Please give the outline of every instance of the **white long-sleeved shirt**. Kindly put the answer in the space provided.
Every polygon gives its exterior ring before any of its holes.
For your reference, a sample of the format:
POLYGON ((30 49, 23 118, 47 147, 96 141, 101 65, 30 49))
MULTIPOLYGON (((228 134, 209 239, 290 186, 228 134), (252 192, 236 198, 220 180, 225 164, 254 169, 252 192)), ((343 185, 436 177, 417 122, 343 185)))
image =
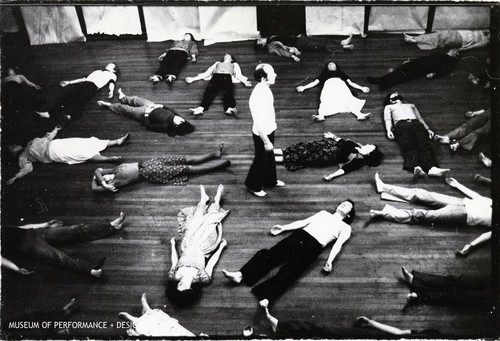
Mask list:
POLYGON ((253 121, 253 125, 252 132, 257 135, 261 136, 261 134, 269 135, 277 129, 274 105, 274 96, 268 84, 264 83, 258 83, 253 90, 249 100, 249 105, 253 121))

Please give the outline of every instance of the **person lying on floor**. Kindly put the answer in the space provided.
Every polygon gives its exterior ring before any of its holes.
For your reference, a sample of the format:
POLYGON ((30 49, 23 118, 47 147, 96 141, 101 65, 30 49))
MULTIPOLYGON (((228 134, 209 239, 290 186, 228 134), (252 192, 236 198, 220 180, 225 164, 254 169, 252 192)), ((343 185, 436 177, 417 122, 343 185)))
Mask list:
POLYGON ((402 97, 397 91, 387 95, 384 101, 384 122, 388 140, 395 140, 399 146, 404 160, 403 169, 414 173, 415 178, 428 175, 437 177, 442 176, 448 173, 449 169, 439 168, 437 161, 431 146, 430 139, 434 138, 434 133, 429 127, 414 104, 405 102, 402 97))
POLYGON ((468 198, 458 198, 417 188, 406 188, 384 183, 376 172, 375 177, 375 181, 377 192, 383 195, 388 195, 400 201, 404 201, 417 204, 430 206, 436 209, 431 210, 423 209, 399 209, 387 204, 382 210, 370 210, 370 217, 375 218, 380 217, 387 220, 399 223, 433 223, 463 226, 482 226, 487 228, 491 228, 492 214, 492 199, 480 195, 464 186, 453 178, 447 178, 446 181, 450 186, 455 188, 465 194, 468 198))
POLYGON ((112 103, 104 101, 98 101, 97 104, 102 107, 106 107, 113 112, 130 119, 140 122, 147 129, 151 131, 165 133, 172 137, 179 135, 180 136, 186 135, 192 133, 195 129, 195 127, 179 115, 172 109, 164 105, 155 103, 149 100, 136 96, 126 96, 120 87, 118 91, 120 103, 112 103))
POLYGON ((40 116, 48 118, 53 114, 65 120, 73 120, 81 117, 82 111, 88 102, 97 94, 99 90, 103 88, 107 85, 109 90, 108 97, 109 99, 113 98, 116 80, 120 71, 115 63, 108 63, 104 70, 97 70, 93 72, 86 77, 68 81, 61 81, 59 86, 63 87, 62 94, 53 101, 48 102, 46 106, 40 108, 37 112, 40 116))
POLYGON ((201 294, 201 286, 210 284, 214 268, 227 244, 226 240, 222 239, 222 221, 227 215, 229 211, 223 209, 220 204, 224 189, 224 185, 219 185, 213 203, 209 207, 207 203, 210 199, 206 193, 204 186, 200 185, 201 196, 198 206, 182 208, 178 215, 179 227, 179 233, 181 237, 179 248, 176 247, 176 237, 171 238, 171 269, 168 276, 169 281, 167 295, 173 303, 186 305, 195 301, 201 294))
POLYGON ((490 290, 490 285, 491 279, 487 276, 461 275, 446 275, 425 273, 417 271, 409 272, 403 265, 402 270, 403 278, 409 287, 411 292, 407 296, 407 306, 422 304, 431 305, 439 305, 477 307, 483 309, 491 309, 490 290))
POLYGON ((243 75, 240 67, 231 54, 226 53, 221 61, 218 61, 203 73, 201 73, 194 77, 186 77, 186 83, 190 84, 196 81, 204 79, 209 81, 204 93, 202 101, 199 107, 190 109, 191 113, 194 115, 201 115, 208 110, 212 103, 218 92, 222 91, 223 97, 223 102, 225 114, 230 116, 237 113, 236 104, 234 96, 234 88, 233 83, 242 83, 247 87, 251 87, 252 85, 248 78, 243 75))
POLYGON ((1 89, 1 101, 2 111, 1 113, 3 118, 19 114, 23 114, 34 110, 42 106, 45 102, 39 94, 41 87, 27 79, 25 76, 16 72, 16 68, 12 67, 2 68, 1 89))
POLYGON ((366 101, 359 99, 352 94, 351 88, 362 91, 365 94, 370 92, 370 88, 362 86, 352 81, 340 68, 336 62, 330 61, 325 65, 320 74, 315 80, 305 85, 299 86, 295 90, 300 93, 321 84, 321 88, 320 104, 318 110, 318 115, 313 115, 314 121, 324 121, 326 116, 330 116, 342 113, 350 113, 356 116, 357 120, 365 120, 369 118, 370 113, 362 113, 361 111, 366 101))
MULTIPOLYGON (((2 226, 2 254, 6 257, 17 256, 15 257, 24 256, 49 263, 64 269, 81 275, 90 276, 97 278, 101 278, 103 274, 102 268, 105 258, 104 258, 95 266, 88 265, 87 263, 70 257, 64 252, 59 250, 56 246, 70 244, 86 242, 101 239, 122 230, 124 220, 125 216, 122 211, 119 217, 112 221, 107 223, 95 224, 86 224, 64 225, 62 221, 53 220, 43 223, 29 224, 17 226, 5 225, 2 226)), ((5 263, 2 258, 2 265, 13 269, 12 265, 5 263)), ((27 273, 21 270, 22 275, 27 273)))
POLYGON ((335 52, 335 46, 340 45, 343 50, 352 50, 355 46, 351 44, 353 37, 352 35, 340 42, 327 38, 311 36, 301 34, 297 36, 274 35, 269 37, 258 38, 255 43, 256 47, 267 49, 268 54, 292 59, 296 62, 300 61, 301 52, 311 52, 320 51, 335 52))
POLYGON ((323 139, 296 143, 284 149, 274 149, 274 153, 276 162, 282 163, 289 172, 308 167, 322 167, 334 165, 339 165, 339 169, 333 173, 324 177, 325 180, 329 181, 335 178, 359 169, 366 165, 370 167, 377 167, 381 162, 383 158, 383 154, 376 145, 369 144, 364 145, 348 140, 339 137, 330 132, 323 133, 323 139))
POLYGON ((433 139, 440 143, 449 145, 450 149, 455 152, 460 146, 468 151, 473 150, 474 146, 485 140, 489 137, 491 128, 490 120, 491 116, 491 109, 486 110, 482 109, 475 111, 468 111, 465 115, 469 120, 455 129, 444 135, 435 135, 433 139))
POLYGON ((340 251, 343 245, 351 237, 351 223, 355 216, 354 203, 350 200, 344 200, 336 208, 333 214, 323 210, 308 218, 283 225, 275 225, 271 230, 271 235, 277 235, 285 231, 295 231, 269 249, 263 249, 259 251, 238 271, 231 272, 223 270, 224 275, 232 282, 236 284, 244 283, 251 287, 274 268, 284 263, 276 275, 252 288, 252 292, 259 298, 259 304, 266 304, 266 302, 274 302, 287 288, 297 278, 317 259, 325 247, 333 242, 332 248, 322 271, 328 273, 332 272, 334 260, 340 251))
POLYGON ((484 47, 488 45, 490 41, 490 35, 489 31, 471 30, 444 30, 431 33, 428 33, 416 36, 412 36, 405 33, 403 34, 405 42, 410 43, 417 44, 418 48, 422 50, 431 50, 440 47, 458 48, 461 50, 466 50, 476 48, 484 47))
POLYGON ((459 59, 459 49, 450 49, 447 53, 439 52, 433 52, 429 55, 410 60, 396 67, 394 70, 383 76, 377 77, 367 76, 368 82, 372 84, 379 84, 382 89, 413 80, 421 78, 425 78, 430 79, 450 72, 457 66, 459 59))
POLYGON ((49 163, 57 163, 76 164, 88 161, 97 162, 120 162, 123 158, 119 156, 113 156, 109 157, 101 155, 100 152, 111 146, 122 146, 129 137, 129 133, 118 139, 112 140, 102 140, 94 137, 86 138, 71 138, 55 139, 57 132, 63 128, 56 126, 53 131, 48 133, 42 138, 36 138, 30 141, 25 148, 18 145, 13 145, 9 146, 9 150, 14 154, 21 153, 18 157, 18 162, 20 169, 15 175, 6 182, 7 185, 12 185, 16 180, 21 178, 32 172, 34 162, 49 163))
POLYGON ((92 190, 98 192, 117 192, 118 188, 144 180, 153 183, 159 183, 169 185, 186 185, 188 181, 188 176, 192 174, 200 174, 212 172, 228 168, 231 164, 229 160, 220 160, 225 145, 221 143, 220 147, 214 152, 196 156, 178 156, 156 157, 146 161, 130 163, 123 163, 116 167, 111 169, 107 169, 99 168, 95 170, 91 186, 92 190), (210 160, 217 160, 212 162, 210 160))

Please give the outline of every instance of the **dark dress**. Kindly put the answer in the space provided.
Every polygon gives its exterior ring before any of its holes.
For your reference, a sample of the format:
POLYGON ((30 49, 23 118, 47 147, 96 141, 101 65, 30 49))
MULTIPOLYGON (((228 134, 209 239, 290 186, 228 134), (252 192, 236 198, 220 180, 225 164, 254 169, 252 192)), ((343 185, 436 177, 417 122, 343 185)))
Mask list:
POLYGON ((311 167, 321 167, 339 164, 340 163, 347 163, 349 154, 357 152, 355 148, 359 146, 355 142, 348 140, 341 139, 337 141, 332 139, 324 138, 323 139, 297 143, 283 150, 283 164, 288 171, 295 171, 302 168, 311 167))
POLYGON ((1 96, 2 116, 5 117, 13 115, 17 112, 22 113, 33 111, 42 106, 45 102, 40 95, 40 90, 37 90, 25 84, 20 84, 14 81, 10 81, 1 84, 1 96))

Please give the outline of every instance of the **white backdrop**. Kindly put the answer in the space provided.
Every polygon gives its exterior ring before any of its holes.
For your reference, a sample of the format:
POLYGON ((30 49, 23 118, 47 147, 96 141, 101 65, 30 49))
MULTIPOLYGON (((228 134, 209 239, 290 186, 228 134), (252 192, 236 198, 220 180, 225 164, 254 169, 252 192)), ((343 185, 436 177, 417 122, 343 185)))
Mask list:
POLYGON ((190 6, 167 7, 144 6, 143 9, 148 39, 148 41, 162 41, 172 39, 181 39, 184 33, 188 32, 193 34, 198 41, 200 38, 200 30, 198 8, 190 6))
POLYGON ((427 23, 428 6, 424 6, 420 7, 416 6, 374 6, 371 8, 370 19, 370 23, 368 29, 370 31, 394 31, 398 32, 405 31, 425 31, 427 23))
POLYGON ((453 29, 489 29, 490 15, 489 7, 487 6, 478 7, 464 6, 438 6, 436 10, 433 28, 434 30, 453 29))
POLYGON ((201 33, 206 45, 219 42, 230 41, 246 40, 259 37, 259 33, 257 30, 257 11, 255 6, 224 6, 222 7, 210 6, 199 7, 200 29, 201 33))
POLYGON ((97 33, 113 35, 129 34, 136 35, 141 35, 142 33, 138 9, 136 6, 83 6, 82 9, 88 34, 97 34, 97 33))
POLYGON ((364 12, 364 6, 306 6, 305 10, 306 18, 306 33, 309 35, 340 35, 359 34, 363 32, 364 12))
POLYGON ((29 7, 22 7, 21 10, 29 37, 31 45, 49 44, 56 43, 64 43, 82 41, 86 41, 81 29, 77 16, 76 9, 72 6, 33 6, 29 7))

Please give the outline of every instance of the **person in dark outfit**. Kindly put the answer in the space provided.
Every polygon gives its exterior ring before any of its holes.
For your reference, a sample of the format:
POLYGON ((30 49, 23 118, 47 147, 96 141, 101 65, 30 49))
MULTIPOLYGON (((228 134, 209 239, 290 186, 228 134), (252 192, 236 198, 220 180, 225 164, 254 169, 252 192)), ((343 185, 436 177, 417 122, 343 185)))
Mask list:
POLYGON ((177 135, 185 135, 194 131, 195 127, 179 115, 172 109, 168 107, 148 100, 137 96, 126 96, 120 88, 118 91, 120 103, 112 103, 104 101, 97 101, 98 105, 105 107, 114 112, 128 118, 138 121, 150 131, 165 133, 173 137, 177 135))
POLYGON ((395 139, 399 146, 403 155, 404 161, 403 169, 413 172, 417 176, 424 176, 427 174, 430 176, 442 176, 450 170, 438 168, 438 164, 431 146, 430 141, 434 136, 434 132, 432 132, 422 117, 414 104, 404 102, 402 96, 396 92, 386 96, 384 103, 384 120, 387 133, 387 138, 391 140, 395 139))
POLYGON ((40 86, 28 80, 24 75, 16 73, 15 69, 10 67, 2 72, 1 87, 1 97, 2 117, 14 116, 17 112, 23 114, 41 107, 45 102, 41 97, 39 93, 41 88, 40 86))
POLYGON ((54 264, 61 268, 66 269, 82 275, 89 275, 98 278, 102 277, 103 271, 102 270, 103 260, 97 265, 93 267, 70 257, 53 245, 59 245, 91 241, 103 238, 121 230, 125 216, 122 212, 118 218, 109 223, 97 224, 81 224, 66 226, 61 222, 56 220, 43 223, 17 226, 2 225, 2 253, 7 257, 18 254, 30 256, 34 258, 54 264))
POLYGON ((473 306, 487 309, 491 308, 490 293, 489 285, 490 281, 489 277, 468 276, 440 275, 425 273, 414 271, 410 272, 404 267, 402 267, 402 272, 405 280, 410 287, 411 293, 407 296, 408 304, 413 305, 420 304, 461 306, 473 306))
POLYGON ((334 243, 323 269, 327 273, 332 272, 332 263, 340 251, 343 244, 350 238, 351 232, 350 224, 355 217, 354 202, 347 200, 340 203, 333 214, 323 210, 308 218, 284 225, 275 225, 271 230, 271 235, 277 235, 285 231, 296 230, 290 235, 283 239, 270 249, 263 249, 256 253, 239 271, 234 272, 222 271, 227 278, 237 284, 244 283, 250 286, 254 285, 263 277, 274 268, 284 263, 276 275, 254 287, 251 291, 258 297, 260 305, 275 301, 286 289, 296 279, 316 260, 326 246, 332 242, 334 243))
POLYGON ((60 86, 64 88, 59 96, 36 112, 41 116, 48 118, 52 115, 56 115, 58 120, 70 120, 79 119, 85 106, 103 87, 108 86, 109 91, 108 98, 112 98, 114 93, 115 85, 119 71, 115 63, 109 63, 104 70, 97 70, 93 72, 86 77, 73 80, 60 82, 60 86))
POLYGON ((447 53, 439 52, 433 52, 427 56, 417 58, 404 63, 395 68, 392 72, 380 77, 367 76, 368 82, 374 84, 380 84, 381 89, 412 80, 425 77, 425 78, 430 79, 448 73, 454 69, 458 62, 459 49, 450 49, 447 53))

